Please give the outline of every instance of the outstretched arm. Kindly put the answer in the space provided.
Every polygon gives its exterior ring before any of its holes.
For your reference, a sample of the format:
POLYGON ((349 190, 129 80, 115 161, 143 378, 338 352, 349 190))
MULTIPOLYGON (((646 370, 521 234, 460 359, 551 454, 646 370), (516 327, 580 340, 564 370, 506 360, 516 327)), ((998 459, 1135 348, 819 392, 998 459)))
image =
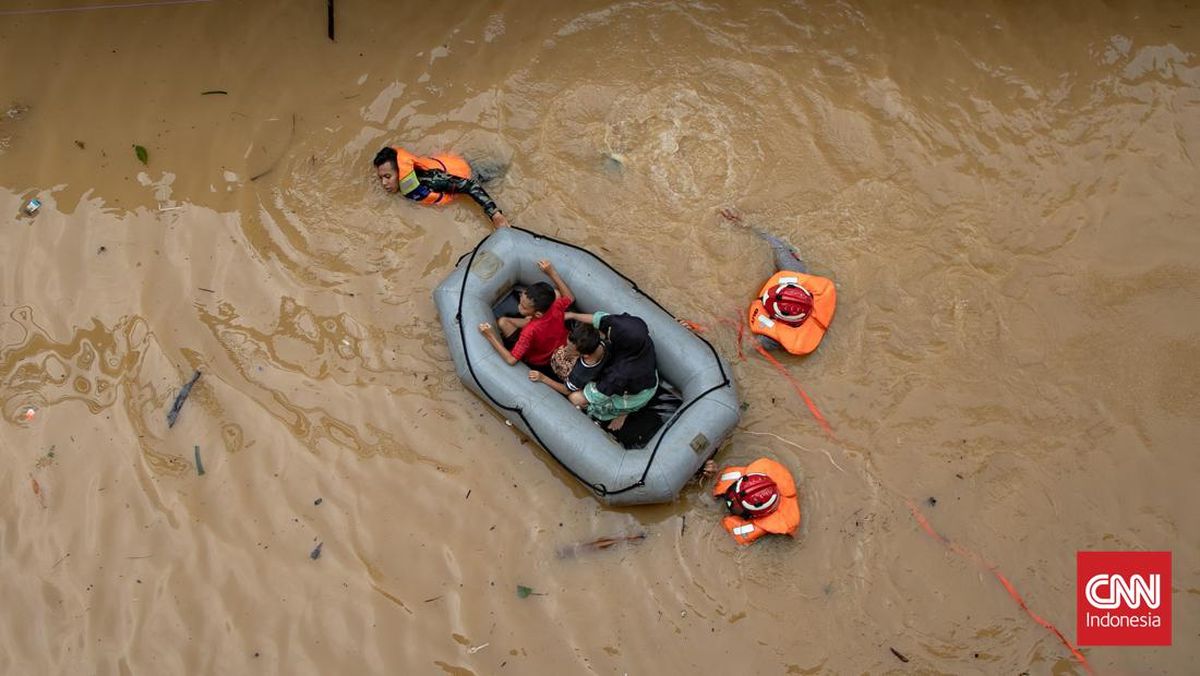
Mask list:
POLYGON ((782 239, 758 227, 747 224, 737 210, 729 207, 723 207, 720 211, 721 216, 734 225, 750 229, 754 234, 768 243, 772 250, 773 256, 777 270, 789 270, 803 273, 808 271, 806 265, 795 248, 782 239))
POLYGON ((497 337, 491 324, 486 322, 479 325, 479 330, 497 352, 505 361, 509 365, 515 365, 519 361, 503 344, 501 340, 497 337))
POLYGON ((569 396, 570 392, 566 385, 555 380, 536 370, 529 371, 529 379, 534 382, 541 382, 550 387, 564 396, 569 396))
POLYGON ((554 285, 560 296, 574 299, 573 293, 554 267, 548 260, 538 260, 538 268, 549 277, 554 285))
POLYGON ((457 176, 438 170, 431 170, 423 176, 423 183, 435 191, 466 194, 482 208, 495 227, 507 227, 509 223, 494 201, 480 183, 476 180, 457 176))
POLYGON ((602 319, 611 313, 601 311, 597 311, 592 313, 586 313, 564 312, 564 320, 573 320, 591 325, 597 329, 601 328, 599 324, 602 319))

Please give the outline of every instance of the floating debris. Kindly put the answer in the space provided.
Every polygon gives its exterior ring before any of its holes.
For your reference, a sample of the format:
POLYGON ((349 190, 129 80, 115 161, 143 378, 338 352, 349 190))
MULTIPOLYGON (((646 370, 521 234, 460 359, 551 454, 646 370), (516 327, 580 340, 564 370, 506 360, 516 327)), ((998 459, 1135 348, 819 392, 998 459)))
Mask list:
POLYGON ((172 428, 177 419, 184 402, 187 398, 193 386, 200 377, 202 373, 197 369, 189 381, 183 386, 173 402, 172 406, 167 415, 168 426, 172 428))
POLYGON ((603 155, 603 161, 604 169, 611 173, 620 173, 624 171, 628 159, 622 153, 610 152, 603 155))
POLYGON ((42 508, 46 508, 45 495, 39 483, 35 478, 31 477, 31 488, 39 503, 42 508))
POLYGON ((133 147, 137 158, 143 165, 148 165, 148 153, 147 149, 143 146, 134 143, 133 147))
POLYGON ((279 156, 264 170, 250 177, 249 181, 253 182, 270 173, 286 153, 286 149, 292 147, 295 134, 296 120, 296 115, 293 113, 291 117, 291 127, 288 140, 284 146, 285 150, 281 152, 279 156))
POLYGON ((201 93, 200 96, 215 95, 228 95, 228 92, 224 90, 208 90, 201 93))
POLYGON ((43 204, 36 198, 28 201, 23 207, 24 213, 31 217, 36 215, 43 204))
POLYGON ((323 542, 321 542, 310 552, 310 557, 313 561, 320 557, 323 545, 323 542))
POLYGON ((200 449, 199 445, 194 445, 194 452, 195 464, 197 472, 199 476, 203 476, 205 474, 205 470, 201 460, 200 449))
POLYGON ((622 543, 638 543, 646 539, 646 533, 639 533, 628 536, 602 537, 589 542, 566 546, 558 549, 557 555, 559 559, 570 558, 582 553, 601 551, 622 543))
POLYGON ((894 648, 889 647, 889 649, 892 653, 895 656, 904 663, 907 663, 911 660, 904 655, 898 651, 894 648))

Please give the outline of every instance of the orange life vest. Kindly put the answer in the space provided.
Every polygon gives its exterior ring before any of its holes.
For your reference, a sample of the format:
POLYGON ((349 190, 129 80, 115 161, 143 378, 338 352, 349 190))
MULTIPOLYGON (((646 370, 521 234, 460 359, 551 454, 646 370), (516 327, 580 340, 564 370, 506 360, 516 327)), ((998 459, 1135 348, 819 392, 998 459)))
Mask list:
MULTIPOLYGON (((397 173, 401 195, 407 196, 421 188, 415 170, 440 170, 462 178, 472 178, 470 165, 461 157, 450 154, 444 154, 425 157, 417 156, 398 146, 391 146, 397 152, 397 173)), ((453 194, 430 191, 425 195, 416 200, 424 204, 447 204, 452 198, 453 194)))
POLYGON ((819 345, 833 317, 836 304, 836 291, 834 283, 827 278, 790 271, 779 271, 768 280, 750 306, 748 314, 749 328, 753 333, 771 338, 782 345, 791 354, 804 355, 812 352, 819 345), (813 295, 813 311, 799 326, 792 326, 774 319, 764 306, 760 298, 771 289, 785 283, 800 284, 813 295))
POLYGON ((761 458, 744 467, 730 467, 722 469, 713 492, 714 497, 722 496, 738 479, 747 474, 756 473, 766 474, 774 481, 779 492, 780 506, 767 516, 748 520, 732 515, 726 516, 721 523, 739 544, 749 544, 767 533, 793 536, 801 522, 801 514, 796 486, 793 477, 780 463, 767 458, 761 458))

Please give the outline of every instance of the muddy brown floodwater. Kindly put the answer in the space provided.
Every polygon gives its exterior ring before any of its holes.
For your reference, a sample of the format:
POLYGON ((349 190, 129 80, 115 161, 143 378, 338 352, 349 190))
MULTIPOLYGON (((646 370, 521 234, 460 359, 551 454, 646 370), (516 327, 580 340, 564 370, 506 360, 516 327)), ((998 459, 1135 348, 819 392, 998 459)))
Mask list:
POLYGON ((456 3, 337 1, 335 42, 327 39, 326 3, 213 1, 80 10, 103 0, 3 0, 0 20, 0 674, 398 674, 1087 673, 1067 645, 1021 610, 981 561, 1005 574, 1033 611, 1074 642, 1077 550, 1173 551, 1173 646, 1082 648, 1096 673, 1195 673, 1200 659, 1200 339, 1200 3, 532 2, 456 3), (678 315, 707 326, 749 407, 717 461, 730 464, 770 454, 798 475, 805 520, 799 536, 738 549, 718 525, 722 509, 694 485, 673 505, 607 510, 537 447, 520 439, 457 381, 429 293, 490 227, 470 201, 429 209, 379 192, 369 160, 389 141, 419 152, 452 150, 510 167, 490 190, 514 223, 592 248, 678 315), (716 216, 724 205, 793 242, 839 289, 838 317, 817 353, 781 362, 829 423, 824 432, 789 381, 738 339, 733 324, 771 269, 768 253, 753 236, 716 216), (164 417, 180 387, 197 368, 203 372, 173 428, 164 417), (645 532, 647 538, 560 559, 578 543, 645 532), (909 504, 959 549, 947 548, 923 530, 909 504), (35 218, 19 215, 31 197, 44 202, 35 218))

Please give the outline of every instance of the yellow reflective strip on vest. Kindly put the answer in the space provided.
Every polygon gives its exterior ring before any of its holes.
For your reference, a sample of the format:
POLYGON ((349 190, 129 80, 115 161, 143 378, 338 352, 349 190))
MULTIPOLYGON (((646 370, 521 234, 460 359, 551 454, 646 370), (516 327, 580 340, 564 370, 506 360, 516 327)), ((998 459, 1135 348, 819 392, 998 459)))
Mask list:
POLYGON ((745 525, 738 526, 732 529, 732 534, 742 536, 749 534, 755 530, 755 526, 751 524, 743 524, 745 525))
POLYGON ((399 181, 399 188, 401 193, 407 195, 420 187, 419 180, 414 170, 410 172, 399 181))
POLYGON ((741 477, 743 475, 739 472, 729 472, 721 475, 719 481, 723 482, 726 481, 735 480, 741 477))
POLYGON ((774 326, 775 322, 764 315, 759 314, 756 320, 765 327, 770 328, 774 326))
POLYGON ((799 278, 793 276, 791 277, 782 277, 778 279, 778 284, 792 284, 799 285, 799 278))

